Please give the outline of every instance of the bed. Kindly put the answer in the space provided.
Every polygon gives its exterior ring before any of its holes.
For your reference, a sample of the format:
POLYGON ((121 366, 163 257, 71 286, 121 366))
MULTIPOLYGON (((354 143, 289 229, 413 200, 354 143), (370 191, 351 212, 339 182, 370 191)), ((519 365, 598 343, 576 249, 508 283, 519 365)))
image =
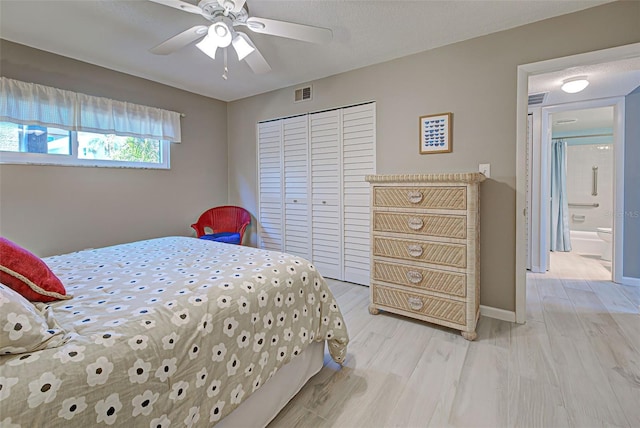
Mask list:
POLYGON ((345 358, 348 335, 340 310, 323 278, 307 260, 287 254, 184 237, 167 237, 45 258, 45 262, 62 282, 70 299, 31 305, 47 324, 40 331, 48 337, 37 349, 0 356, 0 426, 20 427, 91 426, 109 425, 138 427, 201 426, 264 426, 322 365, 325 341, 332 359, 341 364, 345 358))

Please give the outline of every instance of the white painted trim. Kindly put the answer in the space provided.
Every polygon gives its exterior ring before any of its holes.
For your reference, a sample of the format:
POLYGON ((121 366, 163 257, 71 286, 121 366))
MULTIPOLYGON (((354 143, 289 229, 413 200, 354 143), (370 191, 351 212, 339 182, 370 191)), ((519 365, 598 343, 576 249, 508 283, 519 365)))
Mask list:
POLYGON ((517 111, 516 134, 517 139, 516 154, 516 239, 515 294, 515 320, 519 323, 524 323, 526 318, 526 247, 527 243, 526 206, 526 189, 527 185, 526 174, 527 161, 526 156, 527 145, 528 99, 528 79, 529 73, 524 65, 517 68, 517 111))
POLYGON ((526 160, 528 97, 528 79, 530 75, 541 74, 577 66, 600 63, 637 57, 640 50, 640 42, 608 49, 532 63, 518 66, 517 73, 517 95, 516 152, 516 239, 515 296, 516 322, 524 324, 526 317, 526 227, 524 212, 526 205, 526 160))
POLYGON ((640 287, 640 278, 628 277, 622 276, 620 282, 620 284, 630 286, 635 286, 640 287))
POLYGON ((613 127, 614 155, 614 171, 615 175, 613 207, 614 207, 613 224, 613 229, 614 233, 613 240, 612 269, 612 278, 615 283, 623 283, 624 243, 624 176, 624 156, 626 140, 625 137, 625 98, 621 96, 614 106, 614 123, 613 127))
POLYGON ((545 272, 541 266, 539 265, 535 265, 531 266, 531 272, 536 273, 543 273, 545 272))
MULTIPOLYGON (((529 173, 529 178, 532 182, 526 184, 530 187, 529 221, 528 230, 524 233, 529 233, 528 237, 537 237, 542 236, 541 230, 545 227, 545 223, 541 223, 541 216, 532 214, 540 212, 540 202, 536 195, 539 195, 541 186, 540 175, 533 174, 541 169, 541 158, 539 150, 541 138, 541 107, 529 108, 529 112, 532 116, 532 140, 529 149, 530 164, 529 173), (533 178, 537 178, 534 183, 533 178)), ((547 263, 546 254, 541 249, 541 243, 539 239, 532 239, 530 238, 526 240, 529 247, 531 271, 535 273, 544 273, 547 269, 547 263)))
POLYGON ((550 207, 551 173, 551 138, 552 134, 551 117, 549 107, 545 107, 541 109, 541 127, 539 144, 537 148, 534 147, 534 153, 538 153, 539 159, 536 170, 535 165, 530 177, 537 177, 540 184, 537 195, 534 191, 532 198, 537 201, 538 212, 533 212, 531 217, 539 219, 540 227, 539 244, 540 272, 544 273, 549 270, 550 264, 550 207))
POLYGON ((481 315, 491 318, 505 321, 510 322, 516 322, 516 316, 515 312, 501 309, 482 305, 480 305, 480 311, 481 315))

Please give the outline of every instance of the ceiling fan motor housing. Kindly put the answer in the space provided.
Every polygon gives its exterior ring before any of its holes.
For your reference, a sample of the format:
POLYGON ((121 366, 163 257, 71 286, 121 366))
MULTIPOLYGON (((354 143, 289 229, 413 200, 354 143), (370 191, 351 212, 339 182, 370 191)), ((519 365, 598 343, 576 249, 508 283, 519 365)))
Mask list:
MULTIPOLYGON (((178 34, 149 50, 156 55, 167 55, 200 39, 196 47, 215 60, 217 50, 232 45, 238 55, 238 59, 246 62, 254 73, 259 74, 269 72, 271 68, 252 41, 246 34, 236 31, 234 27, 245 26, 250 30, 256 33, 271 35, 313 43, 329 43, 332 39, 332 31, 328 29, 290 22, 256 17, 249 17, 249 9, 246 0, 200 0, 196 7, 193 1, 171 0, 150 0, 182 11, 202 16, 212 24, 208 25, 196 25, 178 34)), ((224 52, 226 59, 226 48, 224 52)))
POLYGON ((199 2, 198 6, 201 10, 201 15, 212 22, 217 16, 228 16, 232 20, 234 24, 239 23, 244 23, 248 17, 247 7, 246 2, 239 11, 235 11, 236 6, 236 2, 229 0, 203 0, 199 2))

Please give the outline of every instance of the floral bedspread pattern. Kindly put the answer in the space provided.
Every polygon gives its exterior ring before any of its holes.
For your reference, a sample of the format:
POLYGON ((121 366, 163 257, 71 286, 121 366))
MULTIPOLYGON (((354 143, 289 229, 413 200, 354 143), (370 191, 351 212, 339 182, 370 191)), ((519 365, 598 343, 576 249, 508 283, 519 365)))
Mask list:
POLYGON ((323 278, 307 260, 286 254, 183 237, 169 237, 46 258, 46 262, 64 283, 71 300, 36 305, 44 312, 51 313, 66 332, 65 343, 56 348, 15 355, 0 356, 0 427, 102 426, 107 425, 144 427, 211 426, 231 411, 313 341, 327 340, 329 352, 335 361, 341 363, 345 356, 348 337, 341 313, 323 278))

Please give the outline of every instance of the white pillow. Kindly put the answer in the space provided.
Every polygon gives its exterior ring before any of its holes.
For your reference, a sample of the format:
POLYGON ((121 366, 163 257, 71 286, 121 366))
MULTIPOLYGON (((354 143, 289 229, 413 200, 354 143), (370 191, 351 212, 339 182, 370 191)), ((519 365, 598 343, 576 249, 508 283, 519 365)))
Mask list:
POLYGON ((0 284, 0 354, 17 354, 60 346, 66 342, 67 336, 65 332, 55 321, 52 316, 44 313, 37 307, 17 292, 7 286, 0 284))

